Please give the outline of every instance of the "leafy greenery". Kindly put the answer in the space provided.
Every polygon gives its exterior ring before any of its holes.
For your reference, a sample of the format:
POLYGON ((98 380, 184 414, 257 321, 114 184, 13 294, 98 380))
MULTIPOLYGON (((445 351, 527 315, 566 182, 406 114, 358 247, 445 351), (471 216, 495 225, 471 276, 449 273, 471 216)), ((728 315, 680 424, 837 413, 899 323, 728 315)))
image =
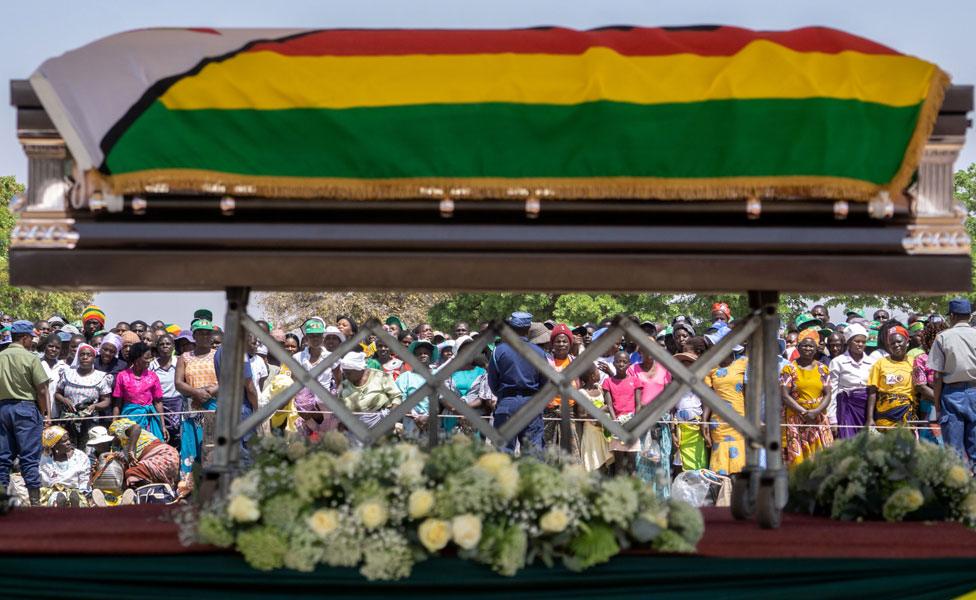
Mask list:
POLYGON ((85 305, 91 301, 92 294, 84 292, 47 292, 11 286, 9 282, 8 263, 8 255, 11 231, 16 219, 9 209, 10 201, 15 194, 21 193, 24 189, 23 185, 17 182, 13 176, 0 176, 0 311, 21 318, 35 321, 57 314, 69 320, 78 319, 85 305))

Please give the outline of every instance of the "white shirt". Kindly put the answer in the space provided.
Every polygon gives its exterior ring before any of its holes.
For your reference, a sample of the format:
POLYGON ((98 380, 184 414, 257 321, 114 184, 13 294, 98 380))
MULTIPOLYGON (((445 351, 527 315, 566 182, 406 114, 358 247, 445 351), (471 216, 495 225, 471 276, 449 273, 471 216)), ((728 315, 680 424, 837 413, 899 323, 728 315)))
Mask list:
POLYGON ((871 368, 876 361, 875 352, 870 355, 863 355, 861 361, 855 361, 848 351, 843 354, 832 359, 829 365, 829 374, 828 379, 831 389, 831 397, 827 412, 831 424, 836 424, 836 395, 841 392, 848 392, 866 387, 871 368))
POLYGON ((49 411, 51 418, 56 418, 60 417, 61 412, 59 403, 55 399, 54 395, 61 375, 62 370, 67 368, 68 366, 63 360, 58 360, 53 367, 49 366, 48 362, 41 358, 41 364, 46 374, 50 379, 48 383, 48 393, 49 411))
POLYGON ((66 487, 83 491, 90 491, 91 462, 85 452, 77 449, 73 449, 67 460, 62 462, 55 461, 51 455, 46 452, 42 455, 39 466, 39 472, 43 487, 50 487, 56 484, 62 484, 66 487))
MULTIPOLYGON (((314 366, 319 364, 331 354, 326 349, 322 348, 320 357, 318 361, 312 362, 309 349, 307 348, 292 356, 297 361, 307 370, 311 370, 314 366)), ((322 372, 317 378, 320 384, 328 391, 335 393, 332 369, 331 367, 322 372)), ((294 381, 299 381, 296 377, 294 381)))
POLYGON ((249 359, 252 375, 252 380, 256 390, 262 390, 261 379, 262 379, 268 376, 269 372, 267 364, 263 358, 260 355, 256 354, 249 357, 249 359))

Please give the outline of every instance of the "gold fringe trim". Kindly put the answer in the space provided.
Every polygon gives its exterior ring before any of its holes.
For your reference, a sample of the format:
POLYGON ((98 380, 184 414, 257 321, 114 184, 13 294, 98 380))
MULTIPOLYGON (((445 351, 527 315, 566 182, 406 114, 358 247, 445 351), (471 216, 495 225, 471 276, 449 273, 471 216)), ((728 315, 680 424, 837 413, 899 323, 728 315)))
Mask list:
POLYGON ((937 66, 933 65, 933 73, 930 81, 928 93, 923 103, 916 127, 906 149, 901 166, 887 187, 888 191, 893 196, 900 194, 909 184, 921 161, 925 146, 933 130, 943 103, 945 94, 951 83, 951 77, 937 66))
POLYGON ((368 179, 283 177, 235 175, 205 170, 163 169, 102 177, 106 189, 116 194, 179 193, 277 198, 321 198, 354 200, 435 198, 470 199, 564 199, 706 200, 777 199, 803 199, 816 198, 868 201, 887 188, 864 181, 846 178, 811 176, 700 178, 679 179, 644 177, 554 178, 424 178, 368 179))

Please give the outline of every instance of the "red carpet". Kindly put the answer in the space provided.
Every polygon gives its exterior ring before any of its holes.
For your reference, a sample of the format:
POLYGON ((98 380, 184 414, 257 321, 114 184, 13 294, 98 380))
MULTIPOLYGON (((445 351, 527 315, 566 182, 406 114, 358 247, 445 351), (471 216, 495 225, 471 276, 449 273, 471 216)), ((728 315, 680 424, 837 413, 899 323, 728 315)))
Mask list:
MULTIPOLYGON (((727 509, 704 509, 706 520, 705 536, 699 544, 699 554, 711 557, 750 558, 976 558, 976 533, 956 523, 846 523, 823 518, 785 514, 780 530, 760 530, 755 523, 734 521, 727 509)), ((172 554, 216 551, 208 546, 183 547, 177 537, 177 526, 164 518, 169 509, 161 506, 133 506, 105 509, 50 509, 18 510, 0 518, 0 554, 172 554)))

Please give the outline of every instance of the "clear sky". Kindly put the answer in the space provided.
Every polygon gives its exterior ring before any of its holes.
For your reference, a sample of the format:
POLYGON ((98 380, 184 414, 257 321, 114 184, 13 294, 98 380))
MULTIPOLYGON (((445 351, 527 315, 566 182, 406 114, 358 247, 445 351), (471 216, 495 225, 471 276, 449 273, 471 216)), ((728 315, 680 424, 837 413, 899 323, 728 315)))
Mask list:
MULTIPOLYGON (((4 8, 4 34, 0 38, 0 81, 27 77, 45 59, 109 34, 129 29, 160 26, 267 27, 440 27, 494 28, 557 25, 579 28, 626 24, 650 26, 669 25, 726 24, 758 29, 788 29, 812 25, 830 26, 875 40, 899 50, 937 63, 959 83, 976 83, 976 38, 972 31, 976 18, 976 2, 969 0, 803 0, 694 1, 690 0, 438 0, 362 0, 355 2, 296 0, 170 0, 164 2, 33 0, 26 2, 6 2, 4 8)), ((206 304, 219 313, 223 294, 103 294, 98 297, 111 321, 139 316, 185 323, 195 308, 206 304)), ((6 101, 0 115, 0 172, 26 179, 26 160, 16 140, 14 111, 6 101)), ((966 149, 957 167, 976 162, 976 143, 966 149)))

